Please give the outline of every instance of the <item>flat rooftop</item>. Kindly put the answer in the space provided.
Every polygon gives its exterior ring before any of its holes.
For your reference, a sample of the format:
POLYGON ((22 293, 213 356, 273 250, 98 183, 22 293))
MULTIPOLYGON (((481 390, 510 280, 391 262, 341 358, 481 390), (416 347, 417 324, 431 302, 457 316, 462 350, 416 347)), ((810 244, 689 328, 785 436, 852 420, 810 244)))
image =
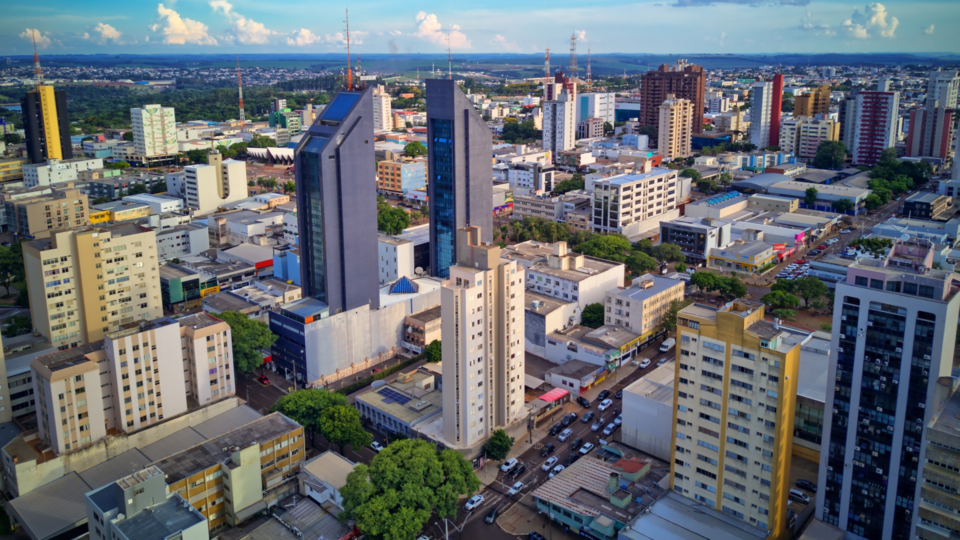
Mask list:
POLYGON ((906 198, 904 202, 919 203, 932 203, 941 197, 946 197, 946 195, 941 195, 937 193, 925 192, 918 192, 913 194, 906 198))
POLYGON ((403 381, 400 375, 395 379, 384 385, 370 390, 356 397, 357 400, 394 417, 411 426, 421 421, 441 413, 442 407, 442 393, 436 389, 436 378, 428 391, 417 387, 417 383, 434 376, 420 371, 413 371, 411 379, 403 381))
POLYGON ((161 278, 168 279, 179 279, 193 277, 198 277, 200 273, 193 271, 188 271, 181 267, 169 263, 167 264, 162 264, 159 268, 159 274, 161 278))
POLYGON ((197 314, 190 315, 177 319, 176 322, 183 327, 191 327, 194 329, 199 329, 218 324, 222 321, 206 313, 195 313, 197 314))
POLYGON ((86 357, 88 354, 103 350, 103 340, 86 344, 70 349, 53 353, 39 357, 38 360, 52 372, 54 372, 72 367, 89 361, 86 357))
POLYGON ((176 325, 178 322, 169 317, 164 316, 150 321, 134 322, 121 325, 119 330, 105 334, 109 339, 118 339, 137 334, 141 332, 152 330, 170 325, 176 325))
POLYGON ((611 473, 618 472, 613 465, 590 456, 578 460, 565 469, 563 473, 547 480, 531 494, 546 502, 568 508, 576 513, 596 519, 611 518, 623 523, 628 523, 647 506, 641 502, 648 491, 636 483, 628 481, 621 477, 617 492, 618 496, 629 496, 630 501, 624 509, 614 506, 610 501, 611 494, 608 485, 611 473))
POLYGON ((614 349, 619 349, 625 345, 639 338, 639 335, 629 331, 622 327, 614 325, 604 325, 583 335, 583 339, 601 346, 605 346, 614 349))
POLYGON ((675 368, 676 362, 668 362, 661 366, 656 368, 646 376, 639 379, 625 388, 624 392, 662 403, 672 405, 674 397, 674 384, 675 368))
POLYGON ((534 313, 541 315, 545 315, 557 310, 569 303, 557 299, 553 297, 538 293, 534 291, 525 290, 525 309, 527 312, 534 313), (536 307, 533 305, 536 301, 536 307))
POLYGON ((307 472, 316 478, 326 482, 338 490, 347 484, 347 476, 356 468, 356 463, 350 461, 338 453, 331 450, 328 450, 306 462, 302 465, 301 470, 307 472))
POLYGON ((410 318, 415 319, 421 322, 426 323, 436 320, 441 318, 441 306, 438 305, 423 311, 409 315, 410 318))
POLYGON ((200 523, 207 522, 206 518, 190 505, 179 495, 172 495, 162 502, 149 507, 125 519, 115 522, 118 529, 125 534, 127 538, 134 538, 138 540, 163 540, 177 533, 200 523))
MULTIPOLYGON (((548 257, 553 255, 553 244, 544 243, 535 241, 527 241, 501 250, 501 257, 508 260, 524 261, 520 263, 527 269, 568 280, 580 282, 596 274, 602 273, 617 268, 622 268, 623 264, 587 256, 583 257, 584 262, 581 268, 569 270, 548 267, 548 257)), ((569 250, 565 256, 571 257, 580 255, 569 250)))
POLYGON ((724 258, 749 258, 760 254, 768 250, 772 252, 772 244, 764 241, 749 241, 751 242, 735 243, 719 248, 715 248, 711 250, 711 255, 718 256, 724 258))
POLYGON ((553 374, 575 379, 582 379, 590 375, 594 374, 603 367, 595 364, 591 364, 578 360, 570 360, 553 368, 548 369, 546 373, 553 374))
POLYGON ((647 273, 635 279, 630 287, 621 289, 618 293, 619 296, 624 296, 641 302, 655 296, 663 293, 671 289, 676 288, 683 290, 685 283, 678 280, 659 276, 651 273, 647 273), (645 285, 652 282, 652 286, 645 285))
POLYGON ((259 304, 238 296, 231 291, 223 291, 205 297, 202 301, 203 304, 211 309, 221 312, 226 311, 241 311, 254 309, 259 310, 259 304))
POLYGON ((599 180, 595 180, 595 182, 608 182, 614 185, 624 185, 634 183, 634 182, 645 181, 668 175, 677 172, 672 170, 663 168, 654 168, 648 173, 630 174, 614 176, 599 180))
POLYGON ((650 507, 650 512, 641 514, 633 523, 619 532, 620 540, 764 540, 767 536, 767 531, 752 527, 747 523, 669 491, 650 507))

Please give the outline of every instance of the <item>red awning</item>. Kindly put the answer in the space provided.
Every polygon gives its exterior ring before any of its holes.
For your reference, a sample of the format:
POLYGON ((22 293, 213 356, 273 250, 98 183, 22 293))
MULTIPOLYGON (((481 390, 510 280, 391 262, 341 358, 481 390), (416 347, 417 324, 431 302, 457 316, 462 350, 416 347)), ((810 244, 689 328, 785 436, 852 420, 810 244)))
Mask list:
POLYGON ((539 397, 539 399, 545 402, 550 403, 558 400, 569 394, 567 390, 560 388, 556 388, 546 393, 539 397))

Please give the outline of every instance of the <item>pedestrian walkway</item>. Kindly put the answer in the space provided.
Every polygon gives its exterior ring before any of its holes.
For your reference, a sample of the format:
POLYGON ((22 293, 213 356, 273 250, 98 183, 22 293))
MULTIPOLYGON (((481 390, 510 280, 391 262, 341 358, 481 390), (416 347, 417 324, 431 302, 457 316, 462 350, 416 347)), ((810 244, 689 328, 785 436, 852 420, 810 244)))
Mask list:
POLYGON ((545 516, 537 511, 532 495, 527 494, 501 514, 497 521, 498 526, 506 533, 518 536, 526 535, 533 531, 537 531, 544 535, 547 531, 548 521, 545 516))

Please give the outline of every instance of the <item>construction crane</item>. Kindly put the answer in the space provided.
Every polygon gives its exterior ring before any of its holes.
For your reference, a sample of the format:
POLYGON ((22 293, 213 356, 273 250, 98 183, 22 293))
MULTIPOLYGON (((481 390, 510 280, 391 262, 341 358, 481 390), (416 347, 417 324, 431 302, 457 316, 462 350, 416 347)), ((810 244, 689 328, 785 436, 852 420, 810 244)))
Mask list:
POLYGON ((245 116, 243 100, 242 81, 241 70, 240 72, 239 55, 237 58, 238 88, 239 92, 239 120, 243 123, 245 123, 245 116))

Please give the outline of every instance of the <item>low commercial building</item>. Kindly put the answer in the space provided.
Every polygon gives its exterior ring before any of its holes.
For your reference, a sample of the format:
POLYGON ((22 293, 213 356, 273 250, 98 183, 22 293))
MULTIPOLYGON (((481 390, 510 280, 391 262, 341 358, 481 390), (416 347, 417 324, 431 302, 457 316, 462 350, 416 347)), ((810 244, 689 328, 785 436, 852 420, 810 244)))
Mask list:
POLYGON ((416 354, 422 353, 425 348, 433 342, 441 339, 441 306, 436 306, 429 309, 409 315, 405 319, 404 325, 406 329, 402 346, 416 354))
POLYGON ((620 439, 624 444, 669 463, 673 446, 674 404, 674 394, 676 367, 676 362, 668 362, 656 368, 643 377, 624 388, 622 403, 623 407, 620 439))
POLYGON ((23 166, 30 163, 30 158, 12 158, 10 159, 0 159, 0 183, 17 181, 23 179, 23 166))
POLYGON ((363 418, 369 422, 376 430, 386 435, 399 434, 409 437, 414 434, 417 426, 442 413, 442 394, 436 387, 434 374, 424 370, 412 370, 400 374, 392 381, 357 396, 354 403, 363 418))
POLYGON ((152 214, 165 214, 183 211, 184 207, 183 199, 176 197, 165 195, 141 194, 124 196, 122 200, 126 202, 130 202, 146 204, 150 206, 152 214))
POLYGON ((599 377, 603 376, 605 371, 604 367, 578 360, 570 360, 560 365, 549 369, 544 373, 544 382, 551 385, 555 388, 562 388, 574 396, 579 396, 594 385, 599 377))
MULTIPOLYGON (((649 512, 640 513, 628 526, 620 531, 618 540, 656 540, 664 538, 670 538, 678 540, 763 540, 769 537, 765 531, 761 531, 722 512, 672 492, 668 492, 649 508, 649 512)), ((816 535, 816 540, 840 540, 840 538, 816 535)))
POLYGON ((159 266, 159 276, 163 309, 170 312, 177 313, 193 310, 200 307, 202 297, 220 290, 215 276, 189 267, 169 263, 159 266))
POLYGON ((527 290, 525 294, 525 310, 524 329, 526 351, 543 358, 547 358, 546 347, 546 339, 548 335, 564 330, 580 324, 582 309, 578 303, 570 301, 562 301, 550 296, 527 290))
POLYGON ((712 249, 710 253, 708 266, 724 270, 753 273, 758 273, 761 268, 776 260, 776 252, 773 245, 762 240, 762 234, 758 235, 749 235, 742 240, 738 240, 728 245, 712 249), (755 237, 760 239, 750 239, 755 237))
POLYGON ((732 241, 732 227, 730 222, 711 218, 684 217, 660 223, 660 241, 665 244, 669 243, 678 245, 690 265, 705 265, 712 250, 728 244, 732 241))
POLYGON ((532 195, 515 195, 514 200, 514 209, 511 218, 521 220, 526 217, 540 218, 550 221, 558 221, 562 219, 564 215, 564 202, 561 197, 555 197, 532 195))
POLYGON ((113 223, 135 220, 148 217, 152 214, 151 206, 147 204, 135 202, 117 201, 114 201, 105 203, 93 205, 90 211, 103 212, 109 212, 109 221, 113 223))
POLYGON ((756 194, 748 196, 748 210, 767 212, 773 211, 778 212, 795 212, 799 207, 799 199, 791 197, 786 197, 764 194, 756 194))
POLYGON ((415 245, 412 241, 400 237, 378 234, 379 273, 378 273, 380 285, 393 282, 403 277, 414 277, 416 268, 415 264, 414 249, 415 245))
POLYGON ((492 169, 494 181, 508 182, 510 186, 518 194, 538 194, 551 192, 554 188, 556 171, 555 167, 538 161, 526 162, 519 162, 503 161, 498 155, 497 162, 492 169))
POLYGON ((209 249, 209 238, 207 228, 199 225, 191 224, 185 224, 157 231, 157 238, 158 258, 161 263, 169 260, 180 259, 195 256, 209 249))
POLYGON ((516 260, 524 269, 527 276, 526 289, 562 300, 576 303, 582 308, 589 304, 602 302, 606 291, 623 286, 625 265, 590 257, 568 251, 566 241, 549 244, 533 241, 527 241, 504 249, 501 253, 502 257, 509 260, 516 260))
POLYGON ((788 180, 782 180, 771 185, 767 189, 767 193, 799 199, 801 208, 808 208, 823 211, 833 211, 832 202, 847 199, 855 205, 847 214, 856 215, 864 211, 863 204, 865 200, 872 192, 868 189, 861 189, 841 184, 823 185, 815 186, 818 192, 816 205, 811 206, 802 201, 807 191, 811 186, 809 183, 796 181, 784 176, 788 180))
MULTIPOLYGON (((128 195, 135 186, 143 186, 148 192, 152 191, 153 186, 166 180, 163 174, 143 173, 139 174, 107 175, 106 171, 97 179, 91 178, 88 184, 88 192, 91 199, 107 198, 112 201, 117 201, 128 195)), ((97 171, 89 171, 92 173, 97 171)))
POLYGON ((828 256, 818 260, 811 260, 810 263, 809 275, 818 279, 827 285, 831 289, 835 288, 836 283, 846 281, 848 267, 856 262, 856 258, 850 258, 835 256, 828 256))
POLYGON ((338 453, 328 450, 303 463, 298 477, 300 494, 310 498, 320 505, 332 504, 343 510, 343 500, 340 490, 347 484, 347 477, 357 465, 338 453))
MULTIPOLYGON (((574 359, 604 367, 608 373, 612 373, 624 361, 634 356, 638 351, 640 336, 619 326, 605 325, 595 329, 582 326, 575 326, 546 335, 546 359, 560 365, 574 359)), ((605 375, 600 375, 594 383, 600 383, 605 375)))
POLYGON ((103 169, 103 160, 98 158, 88 159, 84 158, 66 159, 68 160, 50 159, 44 163, 22 164, 23 180, 25 187, 47 186, 53 184, 77 181, 79 171, 90 169, 103 169))
POLYGON ((748 198, 736 192, 728 192, 685 205, 684 210, 685 217, 724 219, 731 219, 740 214, 745 213, 749 205, 748 198))
POLYGON ((640 334, 642 343, 657 339, 666 332, 660 326, 673 301, 682 301, 684 297, 685 282, 667 278, 648 273, 635 279, 630 287, 612 289, 607 292, 604 305, 605 313, 605 323, 622 326, 632 332, 640 334))
POLYGON ((918 192, 911 195, 904 200, 900 214, 906 216, 910 219, 934 220, 954 209, 952 197, 935 193, 930 193, 918 192))
POLYGON ((406 192, 426 187, 427 173, 427 162, 424 158, 416 159, 401 158, 390 160, 378 161, 377 182, 378 193, 399 198, 406 192))

